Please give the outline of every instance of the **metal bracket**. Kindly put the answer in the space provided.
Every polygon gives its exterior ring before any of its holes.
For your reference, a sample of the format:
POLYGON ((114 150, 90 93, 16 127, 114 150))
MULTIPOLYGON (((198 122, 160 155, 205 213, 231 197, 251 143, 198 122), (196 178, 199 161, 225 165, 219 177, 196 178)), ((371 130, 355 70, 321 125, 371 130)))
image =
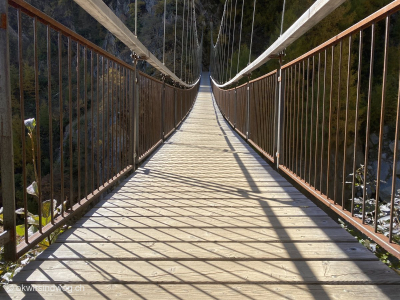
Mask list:
POLYGON ((286 52, 285 50, 287 49, 285 49, 283 50, 277 54, 272 54, 267 57, 270 59, 278 59, 280 60, 281 58, 286 56, 286 52))
POLYGON ((139 61, 144 61, 148 59, 147 57, 141 57, 133 51, 132 52, 130 56, 133 61, 134 64, 137 65, 135 64, 139 61))
POLYGON ((248 77, 248 79, 249 81, 252 74, 251 72, 250 72, 243 75, 248 77))

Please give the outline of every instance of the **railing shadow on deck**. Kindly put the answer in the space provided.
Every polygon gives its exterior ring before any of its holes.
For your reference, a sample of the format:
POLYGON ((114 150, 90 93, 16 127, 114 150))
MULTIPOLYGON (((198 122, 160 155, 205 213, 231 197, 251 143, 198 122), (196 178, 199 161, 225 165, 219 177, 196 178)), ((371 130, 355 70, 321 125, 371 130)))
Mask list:
MULTIPOLYGON (((124 223, 119 223, 117 219, 111 219, 115 222, 115 226, 106 226, 101 222, 94 226, 83 227, 99 237, 99 241, 88 243, 84 239, 80 242, 89 244, 91 248, 104 255, 97 259, 90 258, 90 264, 93 270, 100 273, 110 281, 116 283, 120 282, 120 278, 109 272, 101 263, 109 259, 116 259, 101 249, 99 242, 111 241, 104 237, 104 232, 100 236, 97 230, 105 227, 114 233, 114 239, 118 234, 119 240, 113 240, 116 249, 120 249, 122 253, 118 259, 121 267, 121 273, 127 270, 139 276, 143 280, 135 281, 124 281, 124 283, 143 284, 157 283, 160 291, 168 295, 172 298, 180 298, 174 292, 163 286, 169 284, 173 285, 181 283, 185 279, 154 264, 155 260, 167 260, 171 258, 153 248, 155 239, 151 233, 146 234, 140 229, 136 230, 137 235, 129 236, 118 230, 119 225, 125 227, 124 223), (167 274, 172 277, 169 282, 158 282, 148 278, 143 274, 137 273, 137 269, 132 268, 127 261, 137 261, 144 260, 147 268, 151 267, 161 274, 167 274), (139 242, 142 247, 157 252, 158 258, 154 259, 144 256, 140 256, 140 252, 133 252, 129 249, 124 248, 124 242, 139 242), (140 235, 145 241, 140 242, 140 235)), ((236 195, 258 201, 264 212, 264 218, 271 220, 279 220, 271 205, 267 203, 268 198, 256 196, 260 191, 251 174, 244 166, 240 157, 234 154, 237 164, 246 176, 249 185, 248 189, 238 188, 227 183, 222 184, 200 179, 193 180, 189 177, 175 173, 152 171, 145 168, 146 164, 143 165, 143 172, 154 178, 162 178, 168 182, 182 182, 193 188, 203 187, 210 191, 227 193, 232 196, 236 195)), ((230 257, 217 257, 204 263, 220 272, 229 273, 233 278, 237 278, 237 283, 216 281, 213 276, 207 276, 192 268, 185 262, 199 258, 181 247, 175 246, 181 242, 187 243, 187 240, 178 238, 176 234, 169 233, 164 226, 151 226, 155 233, 163 235, 163 242, 176 251, 185 254, 188 258, 176 263, 185 269, 202 276, 204 282, 186 283, 205 297, 209 297, 213 299, 219 299, 209 289, 207 285, 220 284, 224 286, 233 293, 245 297, 250 297, 246 292, 235 288, 234 284, 245 283, 247 279, 212 261, 230 260, 230 257)), ((272 237, 277 240, 268 244, 278 247, 265 254, 276 256, 270 260, 257 261, 257 267, 245 263, 258 257, 249 257, 244 253, 234 253, 243 255, 242 259, 235 259, 238 266, 243 269, 253 271, 265 275, 261 270, 275 267, 273 260, 291 260, 298 271, 294 276, 300 276, 305 282, 314 276, 313 271, 309 266, 296 246, 288 243, 290 235, 282 223, 272 229, 275 233, 272 237), (284 252, 289 255, 279 255, 279 251, 284 252), (285 241, 279 245, 277 241, 285 241)), ((190 243, 194 247, 211 254, 216 255, 208 248, 202 245, 212 243, 213 235, 225 240, 224 247, 229 251, 234 250, 229 247, 229 243, 237 243, 240 238, 249 240, 250 232, 260 236, 260 232, 251 227, 260 225, 247 221, 248 225, 241 228, 243 232, 237 232, 229 228, 231 224, 228 219, 238 219, 243 216, 244 208, 233 210, 221 209, 225 213, 210 218, 216 218, 227 217, 226 226, 221 226, 228 233, 234 234, 235 238, 228 238, 226 234, 221 234, 212 233, 208 242, 202 237, 187 229, 194 227, 192 223, 180 222, 188 226, 175 227, 175 233, 179 231, 185 234, 189 234, 199 240, 190 243)), ((147 219, 164 215, 158 213, 159 207, 154 210, 146 209, 141 212, 137 209, 133 208, 129 210, 121 204, 110 208, 97 208, 91 212, 93 216, 98 216, 102 220, 111 218, 110 214, 116 217, 129 218, 129 212, 136 216, 141 216, 147 219), (123 208, 128 214, 119 212, 112 208, 123 208)), ((188 214, 179 214, 169 206, 162 208, 172 213, 169 218, 179 220, 180 217, 186 217, 197 222, 198 218, 213 212, 206 207, 202 207, 201 211, 187 209, 188 214)), ((61 265, 76 276, 76 284, 87 283, 97 292, 98 297, 108 298, 101 288, 89 282, 87 277, 83 276, 61 261, 63 257, 51 257, 56 260, 60 260, 61 265)), ((323 286, 319 289, 298 285, 294 287, 307 292, 315 299, 330 299, 329 295, 325 292, 323 286)), ((356 270, 359 266, 357 260, 351 253, 352 249, 350 247, 350 253, 343 251, 340 258, 327 258, 326 261, 335 260, 353 261, 352 265, 356 270)), ((219 114, 216 107, 217 121, 230 150, 235 153, 235 147, 231 144, 223 125, 228 125, 219 114)), ((75 251, 73 245, 81 239, 77 235, 75 240, 57 245, 57 247, 65 247, 77 255, 77 260, 84 260, 89 258, 80 255, 75 251)), ((280 297, 286 297, 284 291, 279 291, 260 283, 251 286, 280 297)), ((318 228, 326 233, 327 239, 319 242, 335 241, 330 239, 329 227, 324 227, 316 221, 314 225, 305 227, 306 231, 318 228)), ((126 199, 135 199, 126 195, 122 190, 124 185, 111 194, 108 198, 119 198, 122 203, 126 199)), ((261 247, 262 243, 258 238, 254 238, 248 246, 261 252, 266 251, 261 247)), ((311 213, 308 208, 300 207, 305 216, 309 216, 315 219, 322 217, 311 213)), ((136 290, 125 284, 126 291, 135 294, 142 299, 147 299, 136 290)), ((299 208, 297 204, 273 198, 276 203, 290 205, 299 208)), ((74 236, 74 231, 64 233, 63 241, 74 236)), ((270 172, 275 177, 281 177, 271 168, 266 168, 266 172, 270 172)), ((50 283, 59 284, 43 271, 50 283)), ((241 142, 240 146, 244 146, 251 151, 251 147, 239 138, 241 142)), ((279 280, 279 275, 270 275, 271 281, 279 280)), ((248 214, 255 219, 263 215, 248 214)), ((189 200, 195 203, 202 200, 198 198, 189 200)), ((72 300, 74 295, 64 294, 72 300)), ((150 196, 153 192, 149 191, 149 199, 157 198, 150 196)), ((148 228, 149 224, 143 223, 143 228, 148 228)), ((145 202, 142 196, 137 202, 145 202)), ((353 247, 355 252, 359 251, 357 247, 353 247)), ((36 296, 41 299, 39 294, 33 295, 28 296, 36 296)), ((300 281, 289 283, 300 284, 300 281)), ((300 238, 297 242, 305 242, 300 238)), ((39 257, 44 260, 49 257, 39 257)), ((211 222, 209 226, 215 226, 211 222)), ((267 235, 264 231, 262 235, 267 235)), ((362 272, 360 267, 358 272, 362 272)))

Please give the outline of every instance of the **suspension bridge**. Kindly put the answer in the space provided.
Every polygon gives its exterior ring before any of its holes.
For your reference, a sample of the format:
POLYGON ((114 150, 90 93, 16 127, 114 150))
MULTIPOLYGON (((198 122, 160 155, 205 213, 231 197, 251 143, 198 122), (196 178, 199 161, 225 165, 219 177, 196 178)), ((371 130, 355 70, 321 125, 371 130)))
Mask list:
MULTIPOLYGON (((181 53, 177 44, 177 8, 175 16, 174 62, 166 61, 165 39, 161 58, 153 55, 101 0, 75 1, 133 51, 133 64, 129 64, 103 50, 22 0, 0 1, 1 26, 0 68, 7 75, 15 61, 19 72, 19 107, 12 106, 10 76, 0 76, 1 122, 1 175, 4 230, 0 237, 6 260, 19 262, 45 240, 50 244, 37 258, 22 268, 0 292, 1 299, 52 299, 56 297, 71 299, 228 299, 263 299, 270 297, 289 299, 395 299, 399 297, 400 277, 336 222, 338 216, 395 257, 400 257, 396 183, 397 151, 393 151, 391 191, 385 201, 386 183, 380 180, 386 157, 384 137, 386 123, 382 115, 377 125, 371 124, 372 101, 378 101, 381 112, 390 103, 388 81, 389 47, 394 43, 392 31, 400 6, 400 1, 394 1, 335 37, 293 61, 283 64, 283 49, 339 6, 343 1, 318 1, 265 51, 242 70, 234 69, 233 48, 242 34, 235 37, 234 21, 228 17, 238 6, 238 1, 226 1, 216 44, 211 45, 211 72, 202 72, 202 40, 197 34, 194 1, 184 2, 187 21, 181 35, 181 53), (24 93, 24 69, 26 50, 26 17, 32 21, 33 37, 34 97, 24 93), (356 181, 369 176, 367 168, 358 169, 359 160, 368 166, 370 148, 378 153, 376 186, 372 195, 367 183, 356 181), (251 79, 249 74, 270 59, 280 59, 280 68, 256 79, 251 79), (40 112, 42 96, 49 104, 50 133, 45 139, 40 112), (24 205, 16 208, 15 197, 20 191, 5 186, 15 186, 14 175, 21 173, 24 205), (138 71, 138 62, 144 60, 162 75, 160 80, 138 71), (379 100, 373 99, 373 74, 382 71, 379 100), (14 167, 14 145, 22 147, 21 166, 14 167), (44 36, 47 46, 44 56, 37 48, 40 33, 44 36), (49 148, 49 175, 42 163, 45 146, 49 148), (29 195, 37 201, 38 214, 29 213, 29 195), (33 117, 24 107, 32 99, 36 108, 33 117), (370 138, 373 126, 380 128, 377 141, 370 138), (368 123, 360 125, 361 111, 366 111, 368 123), (383 56, 383 65, 374 66, 378 54, 383 56), (356 156, 365 140, 364 157, 356 156), (382 51, 377 51, 381 31, 383 35, 382 51), (40 53, 47 68, 39 69, 40 53), (17 53, 10 53, 13 39, 17 46, 17 53), (365 136, 357 134, 361 126, 366 132, 365 136), (54 242, 50 238, 64 230, 54 242), (362 106, 364 86, 366 105, 362 106), (46 190, 46 175, 51 187, 46 190), (15 123, 20 136, 15 137, 15 123), (362 81, 361 72, 369 75, 362 81), (29 167, 33 163, 35 178, 29 167), (17 111, 19 118, 11 118, 17 111)), ((394 141, 393 148, 397 150, 400 120, 400 94, 397 89, 394 141)), ((163 18, 165 35, 166 5, 163 18)), ((254 0, 252 21, 257 4, 254 0)))

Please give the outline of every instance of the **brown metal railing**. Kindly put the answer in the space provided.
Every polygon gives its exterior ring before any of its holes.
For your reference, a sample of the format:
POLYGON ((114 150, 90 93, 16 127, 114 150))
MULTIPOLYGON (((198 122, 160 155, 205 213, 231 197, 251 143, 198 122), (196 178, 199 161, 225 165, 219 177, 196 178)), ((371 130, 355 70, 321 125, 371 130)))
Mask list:
MULTIPOLYGON (((171 86, 136 70, 134 66, 126 63, 93 44, 23 1, 9 0, 9 6, 0 11, 6 18, 4 29, 11 28, 17 35, 8 35, 10 49, 2 48, 1 58, 6 66, 5 70, 11 74, 11 81, 2 83, 10 93, 1 100, 9 107, 2 117, 9 125, 9 133, 14 139, 14 150, 8 153, 2 152, 2 184, 6 183, 6 178, 21 178, 20 182, 15 182, 15 189, 1 186, 3 206, 8 215, 4 219, 5 233, 0 236, 0 243, 5 245, 5 259, 14 260, 51 235, 71 218, 80 212, 123 176, 130 172, 173 132, 188 114, 197 95, 199 84, 188 90, 171 86), (17 240, 16 231, 25 233, 17 240), (14 158, 14 165, 4 163, 14 158), (16 200, 9 191, 15 192, 16 200), (15 200, 18 216, 16 221, 15 200)), ((6 139, 7 134, 2 134, 1 141, 12 148, 12 139, 6 139)))
POLYGON ((222 90, 213 85, 214 96, 222 113, 235 129, 283 172, 294 180, 338 214, 391 253, 400 258, 400 185, 398 159, 400 119, 399 48, 400 41, 397 34, 400 1, 395 1, 316 48, 283 66, 278 70, 235 89, 222 90), (232 97, 232 90, 236 90, 236 97, 232 97), (248 85, 248 93, 244 92, 248 85), (235 111, 232 116, 232 106, 235 111))
POLYGON ((272 162, 274 162, 274 154, 275 142, 274 137, 276 128, 275 123, 277 87, 277 72, 275 71, 237 87, 227 90, 223 90, 213 85, 213 92, 217 103, 220 108, 223 115, 242 137, 246 139, 272 162))
POLYGON ((139 150, 138 152, 139 162, 143 161, 154 148, 161 144, 165 138, 169 136, 172 132, 186 116, 190 110, 193 104, 198 90, 199 84, 189 89, 181 89, 171 86, 153 78, 141 72, 138 77, 139 87, 139 108, 140 112, 139 119, 139 150), (180 109, 180 113, 177 119, 175 117, 175 111, 180 109), (180 104, 175 97, 175 93, 180 95, 180 104))

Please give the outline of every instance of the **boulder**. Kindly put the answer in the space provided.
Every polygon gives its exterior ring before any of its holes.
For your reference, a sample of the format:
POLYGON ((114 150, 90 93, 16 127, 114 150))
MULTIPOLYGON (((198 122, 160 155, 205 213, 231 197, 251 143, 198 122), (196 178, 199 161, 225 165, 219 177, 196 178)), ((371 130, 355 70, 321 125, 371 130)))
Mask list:
MULTIPOLYGON (((390 142, 389 147, 392 153, 394 153, 394 147, 395 141, 391 141, 393 142, 390 142)), ((399 150, 400 148, 400 140, 398 143, 398 149, 396 150, 399 150)))
MULTIPOLYGON (((392 177, 391 177, 384 183, 385 182, 381 182, 380 193, 380 197, 383 201, 387 203, 390 202, 391 198, 392 182, 392 177)), ((400 179, 398 178, 397 177, 395 182, 396 186, 396 192, 400 187, 400 179)))
POLYGON ((370 140, 372 144, 373 145, 377 145, 379 142, 379 138, 377 134, 373 133, 370 135, 370 140))
MULTIPOLYGON (((392 175, 391 172, 392 167, 391 164, 384 160, 381 160, 381 165, 380 180, 384 181, 392 175)), ((373 169, 373 173, 376 177, 377 175, 378 161, 373 161, 372 165, 373 169)))

